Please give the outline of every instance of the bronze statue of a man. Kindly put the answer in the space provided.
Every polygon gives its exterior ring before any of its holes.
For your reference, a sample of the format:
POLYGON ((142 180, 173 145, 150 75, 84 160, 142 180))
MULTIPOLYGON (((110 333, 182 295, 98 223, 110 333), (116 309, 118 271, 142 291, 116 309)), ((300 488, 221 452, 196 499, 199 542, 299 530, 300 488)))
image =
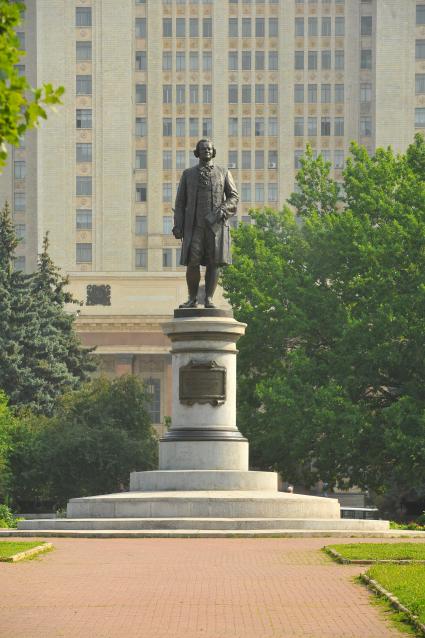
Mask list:
POLYGON ((213 162, 216 151, 210 139, 200 139, 193 154, 199 159, 199 164, 184 171, 181 177, 175 202, 173 235, 178 239, 183 239, 180 265, 187 265, 186 276, 189 297, 188 301, 181 305, 182 308, 196 308, 200 278, 200 265, 206 266, 205 279, 205 308, 215 308, 212 299, 217 285, 220 267, 231 263, 230 230, 228 218, 236 213, 236 208, 239 198, 233 178, 227 168, 215 166, 213 162))

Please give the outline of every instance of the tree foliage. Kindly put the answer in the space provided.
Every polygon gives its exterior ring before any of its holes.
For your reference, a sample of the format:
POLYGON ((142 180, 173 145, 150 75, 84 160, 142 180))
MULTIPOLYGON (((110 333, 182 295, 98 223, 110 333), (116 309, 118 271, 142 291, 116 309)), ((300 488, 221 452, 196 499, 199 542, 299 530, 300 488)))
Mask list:
POLYGON ((21 22, 21 15, 25 8, 24 2, 12 2, 8 0, 0 0, 0 169, 5 164, 7 157, 7 149, 6 144, 19 145, 19 140, 26 130, 35 127, 40 119, 47 119, 45 107, 60 104, 64 88, 60 87, 54 89, 51 84, 45 84, 40 88, 32 88, 25 77, 19 74, 17 66, 25 52, 20 49, 20 44, 15 30, 21 22))
POLYGON ((48 256, 48 241, 46 236, 35 273, 29 275, 13 270, 14 256, 17 242, 7 203, 0 214, 0 388, 6 392, 12 406, 26 406, 37 412, 51 414, 57 397, 65 391, 78 387, 96 367, 89 351, 81 346, 74 328, 75 315, 65 310, 66 304, 76 302, 66 288, 68 282, 48 256))
POLYGON ((279 213, 268 211, 254 212, 255 225, 242 225, 235 233, 234 264, 224 274, 224 286, 237 318, 248 323, 247 334, 240 342, 239 375, 239 416, 242 428, 252 440, 255 464, 279 469, 287 480, 312 484, 318 477, 332 485, 355 484, 382 492, 397 487, 397 498, 425 491, 425 211, 424 138, 417 136, 405 155, 395 155, 391 149, 380 149, 370 158, 365 149, 353 144, 343 178, 344 201, 337 201, 338 185, 330 178, 327 164, 307 153, 298 176, 298 193, 289 200, 297 205, 302 224, 296 224, 289 209, 279 213))
POLYGON ((65 394, 59 401, 54 415, 50 417, 31 414, 21 415, 13 429, 8 463, 13 478, 10 490, 10 500, 16 508, 37 507, 42 508, 64 506, 69 498, 120 491, 128 488, 129 472, 136 470, 148 470, 156 468, 157 442, 150 421, 148 410, 150 399, 140 378, 130 375, 111 380, 100 378, 91 381, 78 390, 65 394))

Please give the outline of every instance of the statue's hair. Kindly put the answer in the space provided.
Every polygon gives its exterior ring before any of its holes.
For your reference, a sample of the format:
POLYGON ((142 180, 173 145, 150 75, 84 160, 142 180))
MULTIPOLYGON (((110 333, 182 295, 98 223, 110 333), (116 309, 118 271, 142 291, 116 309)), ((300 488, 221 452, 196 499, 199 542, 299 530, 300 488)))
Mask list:
POLYGON ((199 156, 199 146, 201 143, 202 142, 207 142, 212 144, 213 150, 213 159, 216 155, 216 150, 212 141, 210 138, 203 138, 199 140, 198 141, 195 148, 193 152, 195 157, 198 158, 199 156))

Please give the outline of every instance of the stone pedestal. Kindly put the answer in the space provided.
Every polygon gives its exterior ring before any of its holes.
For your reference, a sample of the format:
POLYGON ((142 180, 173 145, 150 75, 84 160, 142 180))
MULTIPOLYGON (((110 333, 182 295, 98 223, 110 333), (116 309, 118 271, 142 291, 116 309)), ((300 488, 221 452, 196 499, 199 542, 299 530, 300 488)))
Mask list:
POLYGON ((238 430, 236 418, 236 342, 244 333, 246 325, 236 321, 230 312, 219 309, 177 309, 172 320, 162 326, 171 343, 173 386, 172 411, 172 425, 159 442, 159 471, 131 473, 130 492, 71 499, 67 509, 67 519, 20 521, 19 528, 23 530, 78 530, 82 531, 109 530, 117 532, 146 530, 146 535, 153 533, 167 535, 167 530, 185 534, 233 532, 263 534, 288 530, 311 530, 311 534, 322 531, 327 534, 344 531, 367 533, 388 530, 388 522, 341 519, 339 503, 332 499, 277 492, 277 473, 248 471, 248 442, 238 430))

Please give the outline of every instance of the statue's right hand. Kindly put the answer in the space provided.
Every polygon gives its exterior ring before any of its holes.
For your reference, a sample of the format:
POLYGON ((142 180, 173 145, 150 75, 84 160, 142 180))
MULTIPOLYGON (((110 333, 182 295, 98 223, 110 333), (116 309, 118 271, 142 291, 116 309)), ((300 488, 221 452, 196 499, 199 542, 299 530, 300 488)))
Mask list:
POLYGON ((175 227, 172 229, 172 233, 176 239, 182 239, 183 237, 183 233, 180 228, 175 227))

